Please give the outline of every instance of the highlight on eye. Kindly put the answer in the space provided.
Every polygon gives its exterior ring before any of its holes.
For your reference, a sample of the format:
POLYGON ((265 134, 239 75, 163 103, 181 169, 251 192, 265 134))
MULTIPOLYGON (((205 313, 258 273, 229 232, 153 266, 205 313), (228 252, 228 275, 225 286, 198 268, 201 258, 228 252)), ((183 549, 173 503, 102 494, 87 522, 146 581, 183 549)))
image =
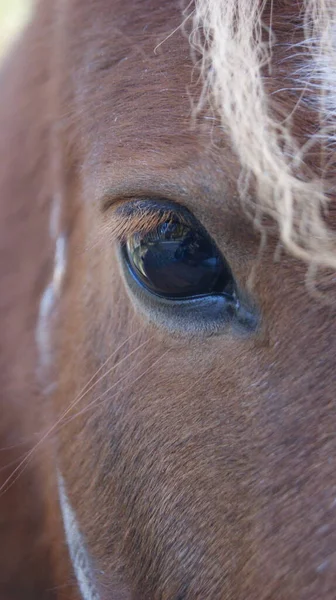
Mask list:
POLYGON ((205 230, 185 224, 175 216, 172 220, 168 220, 144 234, 140 232, 130 235, 123 247, 123 253, 129 269, 135 278, 152 293, 171 299, 189 299, 193 297, 221 293, 233 294, 233 279, 229 268, 222 257, 217 247, 205 230))

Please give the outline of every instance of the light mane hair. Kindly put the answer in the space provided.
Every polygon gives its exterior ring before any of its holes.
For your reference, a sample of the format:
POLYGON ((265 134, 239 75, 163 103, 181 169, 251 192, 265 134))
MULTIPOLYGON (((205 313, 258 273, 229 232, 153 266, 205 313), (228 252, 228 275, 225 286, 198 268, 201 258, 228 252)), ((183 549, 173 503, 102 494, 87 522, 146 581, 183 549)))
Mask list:
POLYGON ((229 133, 233 147, 242 164, 242 173, 239 183, 239 191, 245 201, 252 187, 256 198, 256 214, 271 214, 278 223, 281 241, 290 252, 310 264, 336 268, 336 234, 327 224, 326 213, 333 190, 328 189, 331 178, 314 174, 305 163, 304 158, 308 149, 318 142, 322 151, 330 151, 330 145, 336 142, 336 0, 306 0, 302 2, 302 26, 305 64, 299 76, 307 89, 313 90, 314 104, 310 109, 318 111, 319 130, 301 148, 292 133, 292 114, 279 121, 272 109, 272 96, 267 92, 263 75, 265 68, 272 69, 272 55, 276 42, 276 36, 272 29, 272 0, 195 0, 190 16, 192 23, 191 44, 200 61, 203 89, 196 111, 202 110, 209 103, 219 116, 223 128, 229 133), (269 23, 263 22, 263 12, 266 7, 271 17, 269 23))

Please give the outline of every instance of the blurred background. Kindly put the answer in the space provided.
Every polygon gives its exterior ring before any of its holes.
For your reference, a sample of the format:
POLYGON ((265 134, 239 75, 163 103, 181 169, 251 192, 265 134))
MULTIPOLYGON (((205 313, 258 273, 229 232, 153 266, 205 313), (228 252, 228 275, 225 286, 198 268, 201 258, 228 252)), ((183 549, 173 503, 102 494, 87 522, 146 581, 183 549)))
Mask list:
POLYGON ((11 42, 19 32, 22 27, 29 17, 32 3, 31 0, 0 0, 0 61, 11 42))

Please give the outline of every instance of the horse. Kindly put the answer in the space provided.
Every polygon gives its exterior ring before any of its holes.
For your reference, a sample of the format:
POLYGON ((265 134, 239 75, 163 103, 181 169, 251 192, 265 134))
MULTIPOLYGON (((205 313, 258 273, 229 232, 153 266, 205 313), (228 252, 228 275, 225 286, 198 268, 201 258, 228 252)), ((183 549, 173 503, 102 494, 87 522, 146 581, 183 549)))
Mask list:
POLYGON ((335 52, 336 12, 332 0, 200 0, 184 3, 176 0, 39 0, 32 17, 2 65, 0 114, 1 376, 0 597, 5 600, 334 600, 336 587, 335 368, 335 126, 336 104, 335 52))

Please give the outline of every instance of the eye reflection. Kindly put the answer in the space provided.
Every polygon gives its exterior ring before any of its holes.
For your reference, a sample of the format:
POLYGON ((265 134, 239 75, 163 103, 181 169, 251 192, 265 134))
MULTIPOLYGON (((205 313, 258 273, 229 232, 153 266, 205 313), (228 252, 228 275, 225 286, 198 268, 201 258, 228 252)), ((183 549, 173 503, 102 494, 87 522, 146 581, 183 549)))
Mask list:
POLYGON ((189 299, 193 297, 219 293, 232 294, 234 285, 231 271, 221 255, 216 245, 203 228, 186 224, 176 218, 165 222, 147 233, 135 233, 128 238, 123 249, 125 258, 134 277, 146 288, 153 293, 160 296, 173 299, 189 299))

